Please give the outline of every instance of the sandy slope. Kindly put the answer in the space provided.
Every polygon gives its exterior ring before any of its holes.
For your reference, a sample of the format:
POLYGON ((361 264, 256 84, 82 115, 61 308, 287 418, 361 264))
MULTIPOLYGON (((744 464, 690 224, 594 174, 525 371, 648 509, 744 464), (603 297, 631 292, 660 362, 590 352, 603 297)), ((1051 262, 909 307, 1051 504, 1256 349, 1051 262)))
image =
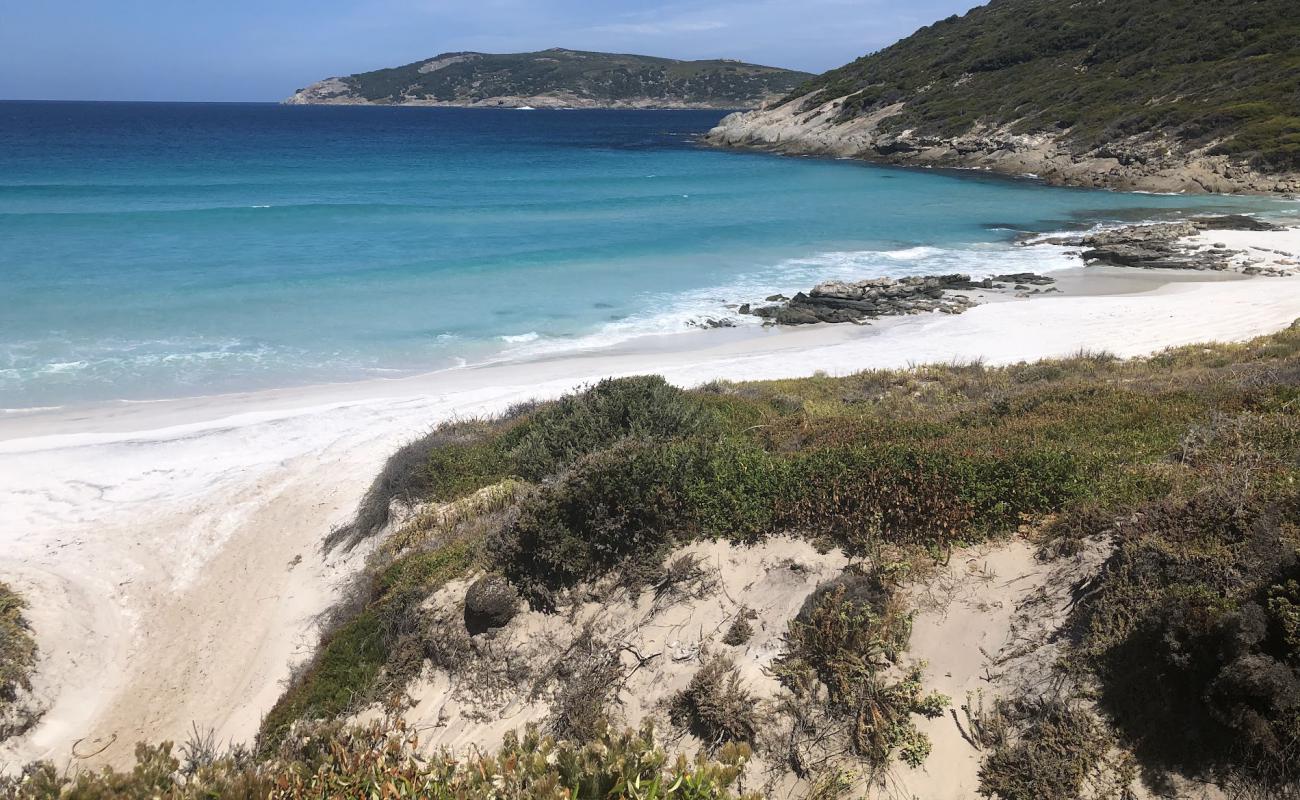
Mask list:
MULTIPOLYGON (((675 551, 667 561, 689 554, 698 560, 701 578, 659 598, 649 589, 632 598, 622 590, 588 587, 592 599, 553 615, 524 610, 503 628, 475 639, 471 652, 453 674, 431 669, 407 690, 413 705, 402 714, 428 749, 496 748, 507 732, 545 721, 550 711, 545 677, 590 657, 585 649, 576 659, 569 650, 582 631, 594 631, 596 658, 612 657, 621 672, 610 705, 619 724, 636 727, 651 719, 668 749, 691 757, 704 744, 671 724, 669 704, 710 658, 720 655, 733 661, 759 718, 760 756, 745 770, 744 788, 766 797, 805 797, 810 781, 794 777, 781 753, 798 751, 814 777, 822 774, 814 765, 827 758, 826 770, 861 768, 853 759, 841 760, 797 733, 779 705, 786 694, 770 669, 784 649, 785 628, 817 585, 840 575, 848 561, 837 549, 822 554, 805 541, 778 537, 748 548, 721 542, 698 543, 675 551), (752 611, 753 638, 730 647, 722 639, 737 615, 752 611)), ((998 697, 1035 696, 1052 677, 1059 644, 1051 636, 1065 620, 1076 582, 1096 572, 1108 551, 1099 545, 1050 565, 1037 561, 1033 545, 1015 537, 1009 541, 963 549, 907 589, 906 606, 916 612, 905 664, 923 664, 925 691, 941 691, 953 701, 948 713, 933 720, 914 718, 934 747, 925 764, 916 770, 897 762, 875 781, 857 773, 853 782, 864 797, 966 800, 977 796, 982 752, 969 736, 969 720, 960 709, 969 695, 982 695, 989 709, 998 697)), ((463 599, 469 579, 443 587, 424 605, 430 621, 462 631, 463 599)), ((363 720, 383 716, 378 707, 360 715, 363 720)))
POLYGON ((795 331, 697 333, 586 356, 433 374, 417 378, 209 398, 0 417, 0 573, 33 601, 31 617, 43 650, 36 690, 51 706, 35 733, 0 748, 0 764, 17 764, 35 757, 128 761, 135 738, 185 737, 193 723, 215 727, 223 739, 247 739, 312 640, 314 615, 327 607, 337 584, 359 561, 322 556, 317 545, 330 526, 346 518, 387 452, 439 420, 497 410, 521 398, 556 395, 600 376, 660 372, 677 383, 785 376, 972 358, 1004 363, 1103 348, 1127 357, 1194 341, 1240 339, 1282 328, 1300 316, 1300 279, 1199 280, 1194 276, 1091 270, 1061 277, 1066 295, 989 304, 959 317, 908 317, 864 329, 845 326, 795 331))

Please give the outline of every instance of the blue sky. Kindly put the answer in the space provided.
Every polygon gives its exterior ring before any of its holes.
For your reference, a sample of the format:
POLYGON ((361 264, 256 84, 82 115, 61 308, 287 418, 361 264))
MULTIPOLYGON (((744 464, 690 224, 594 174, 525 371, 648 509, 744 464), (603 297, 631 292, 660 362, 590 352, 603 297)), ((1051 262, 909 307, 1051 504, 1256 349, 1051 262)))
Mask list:
POLYGON ((233 0, 12 0, 0 16, 0 99, 277 100, 319 78, 406 63, 453 49, 511 53, 557 46, 692 58, 725 57, 821 72, 888 44, 926 24, 977 5, 979 0, 684 0, 671 3, 642 0, 233 0))

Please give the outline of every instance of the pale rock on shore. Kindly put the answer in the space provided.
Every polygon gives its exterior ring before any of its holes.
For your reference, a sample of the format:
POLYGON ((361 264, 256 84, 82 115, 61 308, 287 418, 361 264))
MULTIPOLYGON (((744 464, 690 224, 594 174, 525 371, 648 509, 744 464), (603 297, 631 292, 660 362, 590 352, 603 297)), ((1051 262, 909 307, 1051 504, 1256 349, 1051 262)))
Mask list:
POLYGON ((1008 128, 977 127, 964 135, 948 138, 920 134, 910 130, 894 133, 881 130, 881 123, 904 110, 902 102, 844 122, 839 119, 839 108, 848 97, 837 98, 807 109, 808 95, 756 111, 731 114, 705 136, 705 141, 716 146, 764 150, 793 155, 821 155, 899 165, 979 169, 1016 177, 1033 176, 1051 184, 1159 192, 1216 193, 1248 192, 1286 194, 1300 192, 1300 174, 1267 175, 1202 149, 1184 154, 1172 142, 1152 143, 1135 139, 1110 144, 1085 152, 1076 152, 1067 145, 1063 134, 1014 133, 1008 128))
POLYGON ((1085 263, 1149 269, 1230 271, 1250 275, 1284 277, 1300 272, 1300 247, 1296 246, 1296 232, 1245 216, 1196 217, 1182 222, 1135 225, 1104 229, 1072 237, 1031 238, 1021 244, 1047 244, 1083 248, 1081 255, 1085 263), (1228 239, 1243 239, 1252 242, 1274 242, 1289 249, 1248 244, 1240 248, 1229 247, 1228 239))

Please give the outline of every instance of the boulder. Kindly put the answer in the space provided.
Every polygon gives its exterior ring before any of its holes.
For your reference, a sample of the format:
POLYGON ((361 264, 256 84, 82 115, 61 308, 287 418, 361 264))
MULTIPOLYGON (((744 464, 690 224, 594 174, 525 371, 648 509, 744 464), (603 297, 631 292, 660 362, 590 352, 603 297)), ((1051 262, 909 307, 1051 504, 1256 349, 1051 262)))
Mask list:
POLYGON ((473 635, 504 626, 509 623, 517 613, 519 602, 518 594, 513 585, 504 577, 497 575, 489 575, 476 580, 468 589, 465 596, 464 617, 467 630, 473 635))

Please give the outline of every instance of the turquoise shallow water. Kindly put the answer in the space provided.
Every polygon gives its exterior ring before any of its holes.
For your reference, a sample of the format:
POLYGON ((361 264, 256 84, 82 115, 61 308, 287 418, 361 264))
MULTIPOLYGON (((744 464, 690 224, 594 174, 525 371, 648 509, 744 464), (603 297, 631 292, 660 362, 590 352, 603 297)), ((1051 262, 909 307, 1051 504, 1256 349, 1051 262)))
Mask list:
POLYGON ((1011 247, 1012 230, 1053 230, 1196 210, 1280 210, 1264 200, 1149 196, 1048 188, 1029 182, 870 167, 857 164, 712 151, 692 142, 721 116, 715 112, 624 112, 280 107, 275 105, 0 103, 0 409, 118 399, 148 399, 409 373, 502 357, 597 346, 648 333, 682 331, 689 319, 727 314, 725 306, 825 278, 949 271, 980 273, 1057 268, 1067 263, 1059 252, 1011 247))

